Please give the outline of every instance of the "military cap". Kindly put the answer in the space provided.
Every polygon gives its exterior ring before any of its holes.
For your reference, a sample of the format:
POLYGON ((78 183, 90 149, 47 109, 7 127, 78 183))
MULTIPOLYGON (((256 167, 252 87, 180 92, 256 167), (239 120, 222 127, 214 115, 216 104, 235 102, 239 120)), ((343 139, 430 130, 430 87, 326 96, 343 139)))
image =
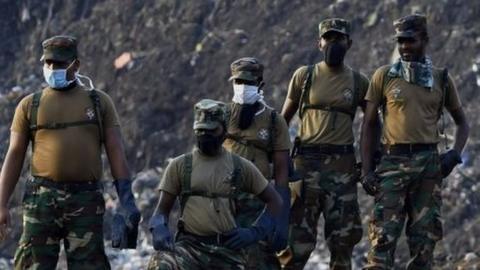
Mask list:
POLYGON ((239 79, 256 82, 259 79, 263 78, 263 71, 264 67, 256 58, 250 57, 245 57, 236 60, 230 64, 231 70, 231 76, 229 80, 239 79))
POLYGON ((418 33, 427 33, 427 25, 426 16, 422 14, 415 14, 409 15, 395 20, 393 24, 396 32, 395 37, 414 37, 418 33))
POLYGON ((226 126, 227 110, 226 104, 222 102, 209 99, 203 99, 194 105, 194 124, 193 126, 194 130, 201 129, 207 129, 211 130, 215 129, 220 126, 226 126))
POLYGON ((42 61, 47 60, 65 61, 69 61, 77 58, 77 41, 75 37, 69 36, 54 36, 47 39, 42 42, 43 54, 40 60, 42 61))
POLYGON ((319 36, 321 37, 326 33, 332 31, 338 32, 346 35, 350 35, 351 31, 351 29, 350 22, 346 20, 339 18, 328 18, 330 19, 326 19, 319 23, 319 36))

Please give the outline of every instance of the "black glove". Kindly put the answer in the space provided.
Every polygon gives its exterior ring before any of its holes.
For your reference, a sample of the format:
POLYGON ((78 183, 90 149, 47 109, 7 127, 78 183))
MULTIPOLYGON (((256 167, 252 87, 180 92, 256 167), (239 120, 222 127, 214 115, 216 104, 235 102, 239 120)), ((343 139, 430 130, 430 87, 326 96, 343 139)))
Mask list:
POLYGON ((266 240, 271 241, 275 227, 275 219, 271 215, 267 209, 264 209, 262 213, 254 224, 250 227, 246 228, 238 227, 226 233, 225 235, 228 239, 225 243, 225 247, 235 250, 245 248, 254 244, 262 240, 266 240))
POLYGON ((114 219, 112 223, 112 247, 122 249, 126 248, 135 250, 138 233, 138 226, 141 217, 140 212, 136 206, 135 201, 131 189, 132 180, 116 180, 114 182, 118 195, 121 207, 120 208, 120 212, 114 215, 114 219))
POLYGON ((441 171, 443 179, 444 178, 448 176, 452 171, 455 166, 462 163, 462 160, 460 154, 455 150, 453 149, 449 151, 440 155, 441 171))
POLYGON ((164 214, 159 214, 151 217, 149 224, 149 229, 152 234, 152 240, 153 246, 155 250, 160 250, 173 251, 174 247, 174 243, 172 235, 168 228, 168 219, 164 214))
POLYGON ((367 194, 373 196, 377 193, 378 189, 379 180, 377 175, 372 170, 365 175, 360 177, 360 181, 364 189, 367 194))

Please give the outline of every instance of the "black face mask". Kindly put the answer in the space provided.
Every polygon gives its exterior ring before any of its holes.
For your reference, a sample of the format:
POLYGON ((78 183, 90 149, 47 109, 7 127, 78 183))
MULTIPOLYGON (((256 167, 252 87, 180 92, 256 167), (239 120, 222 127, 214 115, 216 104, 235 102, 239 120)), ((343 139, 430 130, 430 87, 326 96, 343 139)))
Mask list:
POLYGON ((258 109, 258 103, 253 103, 255 104, 242 104, 241 107, 238 124, 239 129, 244 130, 248 128, 252 123, 255 115, 258 109))
POLYGON ((342 64, 347 50, 346 47, 341 44, 337 42, 333 42, 326 44, 324 52, 324 59, 327 65, 332 67, 339 66, 342 64))
POLYGON ((197 140, 197 146, 203 154, 210 156, 214 156, 218 154, 224 141, 225 137, 224 135, 220 136, 214 136, 210 134, 201 134, 203 135, 198 135, 196 136, 197 140))

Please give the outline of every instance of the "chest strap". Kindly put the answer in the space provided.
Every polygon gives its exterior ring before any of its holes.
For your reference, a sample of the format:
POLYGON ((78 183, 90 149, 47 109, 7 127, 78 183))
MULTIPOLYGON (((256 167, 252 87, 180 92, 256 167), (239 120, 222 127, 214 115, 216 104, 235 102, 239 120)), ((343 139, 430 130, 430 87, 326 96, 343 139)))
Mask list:
MULTIPOLYGON (((321 105, 315 104, 311 104, 309 100, 310 91, 313 78, 314 65, 309 65, 307 68, 307 73, 304 81, 302 87, 302 92, 300 100, 299 111, 299 115, 301 119, 305 111, 306 110, 310 109, 326 111, 335 113, 342 113, 348 115, 353 121, 359 101, 359 97, 360 89, 359 91, 360 79, 360 74, 352 69, 353 77, 353 92, 352 103, 351 107, 347 109, 335 106, 321 105)), ((334 115, 334 123, 335 125, 336 115, 334 115)))
POLYGON ((202 190, 192 190, 191 185, 191 180, 193 164, 193 157, 192 153, 188 153, 184 155, 184 171, 181 184, 180 203, 180 218, 182 221, 183 212, 186 204, 188 200, 191 196, 195 196, 206 197, 214 199, 219 198, 230 198, 230 208, 233 214, 235 214, 234 200, 238 195, 240 191, 240 179, 241 174, 240 159, 238 156, 231 154, 232 159, 234 168, 230 180, 230 184, 231 188, 229 193, 226 194, 222 193, 210 192, 202 190))
POLYGON ((68 122, 54 123, 50 123, 38 125, 38 110, 40 105, 40 101, 44 90, 33 93, 30 114, 30 124, 29 128, 31 136, 32 146, 34 145, 34 141, 37 130, 46 129, 52 130, 69 128, 70 127, 88 125, 92 124, 97 125, 99 130, 100 142, 104 142, 104 132, 102 119, 101 112, 101 105, 99 96, 96 90, 92 89, 93 90, 89 90, 89 97, 91 100, 94 108, 95 114, 95 119, 89 120, 85 120, 68 122))

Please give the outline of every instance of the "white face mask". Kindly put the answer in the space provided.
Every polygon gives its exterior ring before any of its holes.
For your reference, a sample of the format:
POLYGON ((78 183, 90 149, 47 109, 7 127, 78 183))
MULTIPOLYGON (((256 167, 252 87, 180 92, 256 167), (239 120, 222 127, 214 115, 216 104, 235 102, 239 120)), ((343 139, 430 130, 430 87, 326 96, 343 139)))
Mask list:
POLYGON ((259 92, 259 88, 258 86, 242 84, 233 84, 234 91, 234 95, 232 99, 233 102, 239 104, 253 104, 258 101, 264 98, 263 97, 259 92))
POLYGON ((68 81, 67 78, 67 71, 73 63, 73 62, 65 69, 51 69, 46 65, 43 66, 43 72, 44 78, 47 83, 51 88, 58 89, 64 88, 68 86, 71 83, 76 80, 76 75, 73 80, 68 81))

